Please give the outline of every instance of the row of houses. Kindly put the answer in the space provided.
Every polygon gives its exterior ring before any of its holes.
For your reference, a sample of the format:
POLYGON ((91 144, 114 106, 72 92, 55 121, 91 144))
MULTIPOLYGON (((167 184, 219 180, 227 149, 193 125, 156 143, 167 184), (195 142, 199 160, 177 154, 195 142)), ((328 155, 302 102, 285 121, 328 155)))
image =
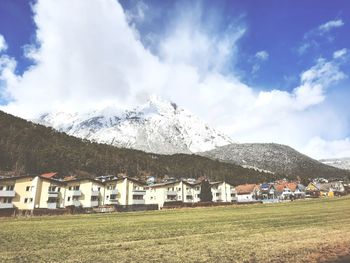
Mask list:
MULTIPOLYGON (((15 208, 19 210, 32 210, 37 208, 46 209, 54 209, 70 207, 76 207, 89 208, 105 206, 131 206, 156 205, 161 209, 165 204, 173 202, 190 203, 200 203, 201 182, 189 179, 177 180, 169 180, 164 182, 148 184, 126 176, 104 176, 96 179, 68 177, 60 179, 57 173, 47 173, 40 175, 27 175, 12 177, 0 178, 0 209, 8 209, 15 208)), ((274 202, 320 196, 333 196, 337 193, 342 193, 345 189, 340 182, 321 184, 311 183, 306 187, 299 183, 282 181, 263 184, 249 184, 234 186, 226 182, 210 182, 210 189, 213 202, 236 202, 240 203, 259 202, 274 202)))

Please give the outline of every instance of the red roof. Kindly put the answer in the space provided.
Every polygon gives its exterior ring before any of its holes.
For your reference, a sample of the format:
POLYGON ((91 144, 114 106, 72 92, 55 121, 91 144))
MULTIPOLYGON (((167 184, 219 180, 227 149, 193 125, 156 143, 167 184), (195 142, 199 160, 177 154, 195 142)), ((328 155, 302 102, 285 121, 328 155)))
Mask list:
POLYGON ((248 194, 253 193, 257 186, 256 184, 246 184, 244 185, 239 185, 236 187, 235 187, 237 194, 248 194))
POLYGON ((297 187, 297 183, 293 182, 284 182, 282 183, 278 183, 280 184, 275 185, 277 192, 283 192, 284 188, 288 188, 293 192, 295 191, 297 187))
POLYGON ((49 172, 51 173, 46 173, 41 175, 41 177, 42 177, 46 178, 51 179, 57 175, 59 173, 55 172, 49 172))

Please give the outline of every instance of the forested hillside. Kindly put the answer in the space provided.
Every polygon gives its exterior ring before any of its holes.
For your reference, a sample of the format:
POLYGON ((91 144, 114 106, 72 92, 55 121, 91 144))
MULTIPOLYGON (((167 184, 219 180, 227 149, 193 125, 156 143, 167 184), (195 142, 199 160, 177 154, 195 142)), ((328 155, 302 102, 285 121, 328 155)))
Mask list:
POLYGON ((26 121, 0 111, 0 171, 16 171, 22 173, 40 173, 50 171, 57 171, 64 175, 79 170, 86 171, 95 175, 116 174, 123 172, 131 176, 155 175, 161 177, 166 175, 176 177, 195 177, 206 176, 213 180, 225 179, 234 184, 249 182, 260 182, 272 179, 277 176, 248 169, 232 164, 225 163, 194 155, 179 154, 171 155, 157 155, 135 150, 117 148, 108 145, 93 143, 60 133, 49 128, 26 121))

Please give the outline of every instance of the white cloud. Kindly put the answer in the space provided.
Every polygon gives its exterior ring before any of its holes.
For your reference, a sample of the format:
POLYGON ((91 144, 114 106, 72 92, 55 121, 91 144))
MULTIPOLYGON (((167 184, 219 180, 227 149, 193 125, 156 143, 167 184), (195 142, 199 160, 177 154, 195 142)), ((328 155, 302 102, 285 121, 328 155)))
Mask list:
POLYGON ((255 55, 256 58, 262 61, 266 61, 269 57, 269 53, 266 51, 262 50, 262 51, 257 52, 255 55))
POLYGON ((269 59, 269 53, 267 51, 261 50, 263 51, 259 51, 255 54, 253 59, 252 59, 254 64, 253 64, 251 72, 253 75, 254 76, 260 70, 262 63, 263 63, 269 59))
POLYGON ((343 57, 347 54, 347 49, 345 48, 342 49, 337 51, 336 50, 333 54, 333 58, 335 59, 343 57))
POLYGON ((315 137, 310 140, 310 142, 306 145, 305 149, 305 153, 317 159, 328 158, 338 158, 349 157, 350 155, 350 139, 348 138, 337 140, 325 140, 319 137, 315 137))
POLYGON ((342 19, 335 19, 337 20, 332 20, 320 25, 320 26, 309 31, 304 34, 302 43, 300 45, 297 50, 299 54, 299 55, 303 55, 308 50, 312 48, 316 48, 321 46, 324 42, 328 43, 334 41, 334 38, 330 33, 333 29, 338 28, 344 25, 344 23, 342 19))
POLYGON ((335 19, 337 20, 332 20, 325 23, 319 26, 318 28, 321 33, 327 32, 335 28, 336 28, 340 27, 344 25, 344 21, 343 23, 342 19, 335 19))
MULTIPOLYGON (((234 23, 220 33, 206 28, 201 24, 200 11, 195 10, 189 15, 181 16, 173 22, 165 35, 161 38, 157 48, 158 53, 154 54, 144 47, 139 38, 139 34, 133 25, 129 25, 128 17, 118 2, 113 0, 93 1, 76 0, 72 1, 39 0, 34 8, 35 14, 34 18, 37 28, 36 35, 37 45, 26 46, 26 54, 36 63, 21 75, 15 75, 16 60, 4 55, 0 57, 0 82, 4 83, 5 91, 1 94, 10 100, 9 104, 0 108, 13 114, 30 118, 46 111, 63 109, 77 111, 93 107, 101 107, 112 102, 123 108, 141 103, 152 94, 157 94, 173 101, 199 115, 209 123, 227 132, 236 141, 271 141, 288 144, 302 150, 308 139, 318 136, 319 132, 329 128, 329 124, 335 117, 324 114, 320 120, 315 107, 325 100, 327 88, 347 76, 340 69, 341 60, 331 60, 319 59, 315 65, 300 75, 300 85, 290 92, 276 89, 268 91, 258 91, 243 83, 234 70, 227 74, 226 69, 237 61, 238 41, 244 35, 245 27, 234 23)), ((259 51, 256 58, 262 61, 268 59, 268 52, 259 51)))
POLYGON ((0 52, 8 50, 7 49, 7 44, 3 36, 3 35, 0 34, 0 52))

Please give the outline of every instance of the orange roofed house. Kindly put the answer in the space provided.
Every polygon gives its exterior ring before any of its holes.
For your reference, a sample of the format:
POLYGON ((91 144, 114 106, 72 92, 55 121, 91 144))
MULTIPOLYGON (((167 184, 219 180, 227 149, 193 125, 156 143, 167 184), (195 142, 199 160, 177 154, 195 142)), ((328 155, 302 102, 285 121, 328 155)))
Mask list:
POLYGON ((237 202, 239 203, 248 202, 253 202, 257 201, 257 195, 259 190, 259 186, 255 184, 246 184, 242 185, 238 185, 235 189, 236 189, 237 198, 237 202))

